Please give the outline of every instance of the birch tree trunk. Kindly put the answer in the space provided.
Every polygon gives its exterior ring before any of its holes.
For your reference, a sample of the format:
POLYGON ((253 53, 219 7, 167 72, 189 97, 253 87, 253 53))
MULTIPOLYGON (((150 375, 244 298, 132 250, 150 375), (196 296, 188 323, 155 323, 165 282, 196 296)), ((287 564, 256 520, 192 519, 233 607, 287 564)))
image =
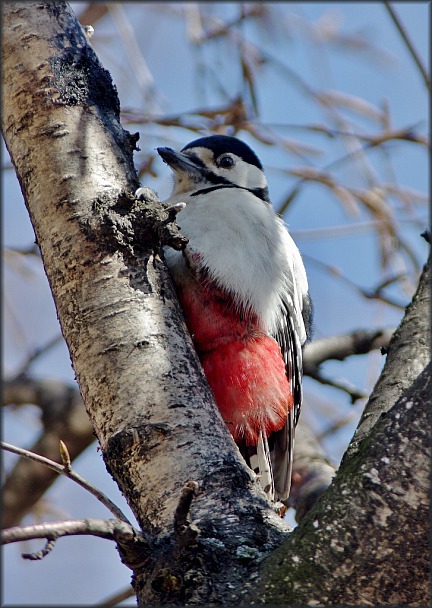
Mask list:
POLYGON ((13 2, 4 4, 3 71, 3 134, 22 188, 81 393, 99 441, 106 464, 151 542, 151 550, 135 559, 134 584, 140 603, 181 602, 192 598, 197 602, 237 600, 243 591, 242 583, 266 554, 279 544, 288 529, 266 502, 221 419, 183 321, 167 272, 157 253, 166 215, 153 196, 138 206, 131 195, 138 185, 132 159, 134 139, 120 127, 118 98, 108 73, 102 68, 69 6, 63 2, 13 2), (183 489, 189 480, 197 483, 197 495, 192 506, 194 527, 188 526, 188 498, 181 500, 183 489), (202 551, 196 552, 197 535, 202 551), (257 536, 262 542, 255 548, 257 536))
MULTIPOLYGON (((418 333, 397 336, 393 347, 396 353, 402 344, 410 344, 412 358, 419 363, 401 371, 389 358, 386 374, 408 373, 398 392, 380 396, 386 407, 374 409, 373 422, 346 460, 329 491, 291 536, 285 523, 273 511, 242 460, 219 415, 188 334, 164 264, 158 254, 161 243, 183 244, 153 194, 140 204, 131 196, 138 185, 132 159, 136 138, 122 129, 119 120, 119 102, 109 74, 103 69, 69 6, 63 2, 5 2, 3 9, 3 134, 22 188, 77 379, 107 467, 127 499, 147 539, 132 555, 122 555, 133 570, 133 583, 139 604, 239 604, 256 582, 262 563, 266 564, 253 601, 292 603, 355 604, 370 600, 377 603, 427 603, 427 527, 426 450, 428 440, 425 391, 430 385, 430 369, 425 370, 424 349, 418 333), (415 590, 406 583, 415 566, 415 590), (398 576, 402 582, 392 594, 388 589, 398 576), (278 553, 267 559, 278 546, 278 553)), ((419 320, 427 317, 427 297, 417 296, 419 320)))

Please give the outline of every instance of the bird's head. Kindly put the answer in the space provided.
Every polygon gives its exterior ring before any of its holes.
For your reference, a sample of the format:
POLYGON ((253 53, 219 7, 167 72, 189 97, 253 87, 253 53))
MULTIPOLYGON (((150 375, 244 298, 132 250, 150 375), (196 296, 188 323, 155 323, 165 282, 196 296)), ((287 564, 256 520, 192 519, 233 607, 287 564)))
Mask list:
POLYGON ((188 144, 179 153, 168 147, 161 147, 157 148, 158 153, 174 172, 174 188, 172 196, 185 195, 192 196, 208 193, 220 188, 239 188, 247 190, 265 202, 269 202, 267 183, 261 163, 256 155, 247 144, 236 138, 222 135, 215 135, 197 139, 188 144))

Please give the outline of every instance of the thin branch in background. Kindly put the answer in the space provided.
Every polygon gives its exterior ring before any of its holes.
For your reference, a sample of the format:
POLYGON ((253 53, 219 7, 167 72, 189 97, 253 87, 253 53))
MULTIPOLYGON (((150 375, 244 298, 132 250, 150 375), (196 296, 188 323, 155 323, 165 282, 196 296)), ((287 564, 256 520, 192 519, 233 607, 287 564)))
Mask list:
MULTIPOLYGON (((295 240, 299 239, 304 240, 331 239, 342 237, 343 238, 352 235, 367 234, 376 227, 376 221, 372 220, 361 222, 357 222, 353 224, 332 225, 334 226, 316 228, 296 229, 290 230, 290 234, 295 240)), ((416 225, 420 230, 425 224, 419 220, 416 220, 416 225)), ((407 224, 415 220, 406 220, 407 224)), ((399 277, 403 277, 400 273, 399 277)))
POLYGON ((374 350, 380 349, 388 346, 394 332, 393 328, 387 329, 363 330, 358 330, 345 334, 323 338, 316 339, 306 345, 304 351, 304 372, 309 374, 309 371, 317 370, 321 364, 329 360, 335 360, 342 361, 351 356, 366 354, 374 350))
POLYGON ((15 377, 19 377, 27 373, 28 370, 34 361, 40 357, 45 354, 52 348, 63 341, 63 336, 60 334, 48 341, 45 345, 35 348, 32 353, 30 353, 17 372, 15 377))
MULTIPOLYGON (((199 28, 195 27, 191 41, 195 44, 201 44, 219 37, 232 37, 234 31, 237 36, 241 34, 236 28, 249 18, 259 18, 263 16, 267 9, 263 3, 253 3, 249 5, 241 5, 239 15, 230 20, 224 21, 220 18, 210 14, 200 13, 199 28)), ((190 17, 190 13, 185 13, 185 17, 190 17)), ((188 35, 192 29, 189 26, 188 35)), ((197 21, 195 16, 195 26, 197 21)))
POLYGON ((359 416, 359 412, 355 410, 351 410, 346 416, 340 417, 336 420, 327 425, 321 432, 317 434, 317 440, 321 441, 329 436, 333 435, 335 433, 345 426, 352 423, 354 420, 358 420, 359 416))
POLYGON ((396 12, 389 2, 386 0, 384 0, 384 4, 403 41, 414 61, 425 83, 426 87, 430 90, 430 81, 426 70, 404 26, 396 12))
MULTIPOLYGON (((375 134, 361 133, 357 131, 353 133, 342 131, 336 128, 331 128, 324 123, 313 123, 305 124, 261 122, 260 126, 278 130, 286 129, 292 131, 303 131, 321 134, 330 139, 335 139, 340 136, 346 136, 353 135, 358 139, 374 147, 376 147, 387 142, 397 140, 410 142, 421 145, 429 149, 429 141, 427 136, 416 132, 416 129, 420 128, 422 123, 416 123, 415 125, 394 129, 389 126, 375 134)), ((332 162, 340 162, 345 160, 345 155, 341 159, 332 162)))
MULTIPOLYGON (((4 545, 16 542, 45 538, 49 541, 54 541, 63 536, 90 535, 111 540, 119 541, 119 537, 123 537, 126 541, 132 538, 140 536, 130 524, 124 521, 116 519, 99 519, 87 518, 80 520, 71 520, 38 524, 34 524, 27 526, 19 526, 2 530, 1 535, 1 541, 4 545)), ((41 559, 32 555, 31 559, 41 559)))
POLYGON ((359 390, 345 382, 332 379, 325 376, 319 371, 311 371, 304 375, 306 375, 311 378, 322 384, 329 386, 346 393, 350 398, 352 404, 361 399, 365 399, 368 395, 363 391, 359 390))
POLYGON ((95 487, 77 473, 69 466, 61 465, 49 459, 19 447, 4 442, 0 442, 0 447, 3 449, 39 463, 59 473, 64 475, 77 483, 92 494, 120 520, 130 525, 131 525, 129 521, 122 511, 101 491, 95 487))
MULTIPOLYGON (((303 254, 303 258, 308 259, 311 263, 324 268, 330 275, 349 285, 367 299, 373 299, 378 300, 393 307, 404 311, 407 305, 397 301, 383 293, 379 286, 373 289, 362 288, 345 276, 342 273, 340 269, 306 254, 303 254)), ((394 278, 393 282, 398 279, 394 278)))
POLYGON ((323 384, 333 387, 346 393, 350 396, 352 405, 358 400, 367 397, 366 393, 349 385, 345 382, 330 379, 323 375, 320 369, 321 364, 329 360, 337 360, 341 361, 352 355, 356 355, 365 354, 373 350, 387 347, 395 330, 391 329, 380 330, 360 330, 347 334, 326 338, 318 339, 306 345, 304 352, 303 371, 305 375, 323 384))
POLYGON ((150 110, 158 111, 160 108, 157 98, 162 94, 156 89, 155 80, 136 38, 135 32, 122 4, 116 2, 107 4, 110 13, 118 32, 131 68, 133 72, 136 83, 140 89, 142 96, 150 110))
POLYGON ((43 559, 47 555, 51 552, 54 547, 56 540, 55 538, 48 538, 45 545, 43 549, 39 551, 30 553, 23 553, 21 558, 34 561, 43 559))
POLYGON ((128 585, 128 587, 121 591, 116 593, 104 600, 100 603, 96 605, 99 608, 110 608, 119 604, 130 597, 134 597, 135 593, 132 587, 128 585))
MULTIPOLYGON (((58 380, 34 378, 26 375, 5 380, 3 384, 3 405, 13 409, 25 405, 32 404, 40 409, 43 428, 40 435, 28 450, 57 462, 59 441, 63 440, 67 445, 71 460, 76 458, 95 441, 94 432, 77 387, 58 380)), ((2 487, 3 509, 2 514, 4 528, 18 525, 24 515, 34 508, 45 492, 57 478, 58 472, 52 470, 26 458, 20 458, 13 466, 12 470, 8 471, 2 487)))
POLYGON ((27 256, 32 255, 38 257, 40 260, 41 256, 39 246, 35 243, 25 248, 11 247, 4 247, 3 253, 6 257, 9 253, 27 256))

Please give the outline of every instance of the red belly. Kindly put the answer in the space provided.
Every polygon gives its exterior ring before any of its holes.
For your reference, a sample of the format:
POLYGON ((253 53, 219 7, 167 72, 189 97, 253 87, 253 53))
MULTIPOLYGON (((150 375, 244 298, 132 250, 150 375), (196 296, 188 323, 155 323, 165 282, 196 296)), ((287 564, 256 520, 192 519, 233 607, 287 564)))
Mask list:
POLYGON ((286 376, 285 366, 279 346, 275 340, 267 335, 259 325, 257 317, 243 312, 235 307, 232 299, 221 291, 213 288, 205 288, 194 281, 177 290, 184 312, 187 324, 192 336, 205 373, 222 416, 236 442, 245 441, 247 445, 256 445, 261 429, 268 435, 282 428, 286 421, 288 413, 293 404, 293 399, 290 384, 286 376))

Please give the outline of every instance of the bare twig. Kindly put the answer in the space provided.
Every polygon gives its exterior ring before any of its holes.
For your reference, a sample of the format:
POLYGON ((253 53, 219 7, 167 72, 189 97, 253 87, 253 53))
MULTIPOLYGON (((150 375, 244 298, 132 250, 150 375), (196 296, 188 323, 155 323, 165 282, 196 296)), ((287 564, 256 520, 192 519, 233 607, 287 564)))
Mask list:
POLYGON ((430 89, 430 81, 426 70, 404 26, 396 12, 389 2, 386 0, 384 0, 384 4, 403 41, 414 61, 425 83, 427 88, 430 89))
MULTIPOLYGON (((3 405, 19 406, 29 404, 33 404, 39 407, 42 413, 43 429, 39 437, 28 450, 57 462, 60 438, 67 445, 71 462, 94 442, 95 436, 79 392, 77 387, 61 381, 49 379, 42 379, 26 376, 5 380, 3 386, 3 405)), ((17 525, 25 514, 34 506, 44 493, 57 478, 57 472, 27 459, 20 458, 8 473, 3 486, 3 527, 11 527, 17 525)))
POLYGON ((359 412, 352 408, 348 414, 342 417, 338 417, 338 419, 328 424, 322 431, 317 434, 317 440, 321 441, 327 437, 332 435, 339 430, 348 424, 352 423, 356 418, 358 421, 359 412))
POLYGON ((41 356, 48 352, 52 348, 58 344, 63 341, 63 336, 60 334, 51 339, 44 345, 35 349, 26 359, 19 370, 16 374, 17 377, 24 375, 28 370, 32 363, 41 356))
POLYGON ((40 254, 40 250, 36 242, 30 246, 21 248, 19 247, 4 247, 4 255, 8 255, 8 253, 26 256, 35 256, 40 259, 41 255, 40 254))
POLYGON ((330 386, 348 394, 351 400, 351 403, 354 404, 358 400, 366 398, 367 394, 363 391, 349 385, 348 383, 329 378, 325 376, 319 371, 312 371, 305 374, 309 377, 324 385, 330 386))
POLYGON ((357 330, 347 334, 317 339, 307 344, 304 350, 303 362, 304 368, 304 373, 307 375, 316 371, 322 363, 330 359, 342 361, 350 356, 365 354, 373 350, 379 349, 388 346, 395 329, 378 329, 376 330, 357 330))
POLYGON ((63 536, 89 535, 116 541, 118 549, 122 556, 123 563, 132 569, 144 565, 148 558, 148 554, 153 541, 149 536, 145 536, 133 528, 131 524, 118 519, 101 519, 88 518, 80 520, 71 520, 38 524, 27 526, 19 526, 6 529, 1 532, 1 541, 3 545, 15 542, 40 538, 47 538, 47 543, 42 550, 29 554, 23 554, 24 559, 40 560, 51 551, 56 540, 63 536))
POLYGON ((371 289, 367 289, 360 286, 347 277, 343 275, 340 269, 336 267, 306 254, 303 254, 303 258, 308 259, 311 263, 324 268, 327 272, 341 281, 349 285, 366 299, 375 299, 383 302, 395 308, 403 310, 406 308, 406 304, 395 300, 389 296, 385 295, 379 288, 371 289))
POLYGON ((381 349, 385 349, 389 343, 394 330, 388 329, 380 330, 358 330, 348 334, 319 339, 307 344, 304 351, 303 368, 304 374, 314 379, 322 384, 328 385, 347 393, 350 397, 352 403, 367 396, 364 392, 350 386, 346 383, 329 378, 323 375, 319 369, 321 364, 328 360, 337 360, 341 361, 352 355, 366 354, 372 350, 381 349))
POLYGON ((66 467, 55 462, 49 459, 19 447, 4 442, 0 442, 0 447, 3 449, 39 463, 55 471, 60 474, 62 474, 74 481, 93 495, 103 504, 120 520, 130 525, 130 522, 124 514, 106 495, 83 478, 70 467, 66 467))
POLYGON ((118 592, 104 600, 96 606, 99 608, 108 608, 119 605, 123 601, 135 595, 135 593, 132 587, 128 586, 127 588, 118 592))
POLYGON ((33 561, 42 559, 51 552, 54 547, 56 540, 55 538, 48 538, 43 549, 36 552, 28 553, 23 553, 22 555, 23 559, 27 559, 33 561))
POLYGON ((124 49, 135 78, 136 84, 140 89, 142 96, 146 103, 147 107, 153 107, 155 111, 160 109, 157 101, 157 92, 155 86, 155 80, 147 63, 136 38, 135 31, 127 17, 124 7, 121 3, 109 3, 107 6, 118 31, 124 49))
POLYGON ((1 538, 2 544, 7 544, 34 539, 43 538, 50 540, 55 540, 63 536, 90 535, 111 540, 118 540, 119 536, 128 539, 139 535, 129 523, 115 519, 99 519, 87 518, 80 520, 71 520, 30 525, 28 526, 19 526, 6 529, 1 532, 1 538))

